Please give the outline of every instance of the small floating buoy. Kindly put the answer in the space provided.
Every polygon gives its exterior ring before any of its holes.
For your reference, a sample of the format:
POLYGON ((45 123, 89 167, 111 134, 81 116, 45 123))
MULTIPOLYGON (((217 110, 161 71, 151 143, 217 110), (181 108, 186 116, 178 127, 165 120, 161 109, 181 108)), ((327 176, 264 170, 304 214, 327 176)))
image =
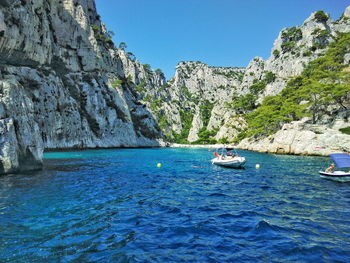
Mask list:
POLYGON ((161 167, 162 165, 163 164, 159 163, 158 162, 157 167, 161 167))
POLYGON ((256 164, 255 167, 257 169, 261 168, 260 167, 260 164, 256 164))

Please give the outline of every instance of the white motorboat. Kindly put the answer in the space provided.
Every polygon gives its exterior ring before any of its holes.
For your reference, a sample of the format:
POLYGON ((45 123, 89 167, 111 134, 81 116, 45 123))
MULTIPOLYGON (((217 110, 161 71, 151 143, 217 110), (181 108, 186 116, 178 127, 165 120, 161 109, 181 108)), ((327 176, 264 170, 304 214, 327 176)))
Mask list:
POLYGON ((339 171, 329 172, 319 171, 320 176, 323 178, 329 179, 342 182, 350 182, 350 172, 339 171))
POLYGON ((341 170, 335 171, 334 170, 335 167, 338 169, 345 168, 350 168, 350 155, 347 153, 338 153, 334 154, 331 154, 330 156, 334 162, 336 167, 332 164, 332 166, 324 171, 319 171, 320 176, 323 178, 330 179, 335 181, 346 182, 350 182, 350 171, 346 172, 341 170))
POLYGON ((226 167, 235 168, 241 168, 245 166, 246 160, 245 158, 240 156, 231 148, 218 148, 214 153, 215 158, 211 159, 212 164, 213 164, 226 167))

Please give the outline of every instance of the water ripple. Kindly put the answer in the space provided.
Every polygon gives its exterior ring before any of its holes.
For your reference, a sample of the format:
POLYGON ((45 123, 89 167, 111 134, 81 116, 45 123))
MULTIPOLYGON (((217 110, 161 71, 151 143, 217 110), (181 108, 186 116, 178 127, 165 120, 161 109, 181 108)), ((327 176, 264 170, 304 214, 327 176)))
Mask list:
POLYGON ((245 170, 224 169, 210 164, 211 153, 204 149, 124 149, 120 150, 96 150, 77 152, 46 154, 45 169, 40 172, 0 177, 0 262, 347 262, 350 257, 350 185, 336 183, 319 178, 317 171, 326 165, 327 159, 319 157, 282 156, 247 152, 240 152, 249 159, 245 170), (255 169, 255 163, 260 163, 262 169, 255 169), (158 162, 163 163, 161 168, 155 167, 158 162))

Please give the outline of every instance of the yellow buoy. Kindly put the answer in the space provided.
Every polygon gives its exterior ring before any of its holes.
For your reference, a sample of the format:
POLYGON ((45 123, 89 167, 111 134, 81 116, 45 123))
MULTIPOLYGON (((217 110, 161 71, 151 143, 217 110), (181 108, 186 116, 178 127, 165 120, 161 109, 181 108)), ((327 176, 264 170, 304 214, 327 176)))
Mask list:
POLYGON ((256 164, 255 168, 256 166, 256 169, 259 169, 260 168, 260 164, 256 164))
POLYGON ((163 164, 159 163, 158 162, 157 167, 161 167, 162 165, 163 164))

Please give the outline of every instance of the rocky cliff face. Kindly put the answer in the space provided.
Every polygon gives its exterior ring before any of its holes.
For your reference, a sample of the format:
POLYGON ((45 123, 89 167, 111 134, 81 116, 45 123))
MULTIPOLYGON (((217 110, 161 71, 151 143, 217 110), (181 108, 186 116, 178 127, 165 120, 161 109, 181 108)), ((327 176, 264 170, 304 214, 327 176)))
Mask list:
MULTIPOLYGON (((163 95, 150 100, 154 101, 161 101, 156 108, 160 110, 157 119, 163 121, 161 127, 168 138, 175 138, 178 142, 193 141, 208 143, 204 138, 211 138, 220 142, 232 142, 240 131, 246 128, 244 114, 248 110, 241 110, 236 101, 251 102, 250 110, 254 109, 265 97, 278 94, 284 89, 291 78, 301 74, 309 62, 324 55, 328 47, 334 40, 339 32, 350 32, 350 7, 348 7, 340 19, 333 21, 323 12, 315 12, 300 26, 283 29, 274 43, 270 56, 266 61, 258 57, 254 58, 245 69, 239 68, 214 68, 199 62, 182 62, 178 64, 174 78, 169 81, 168 88, 163 95)), ((310 124, 310 119, 305 118, 300 122, 285 125, 280 132, 266 139, 246 140, 239 144, 240 148, 264 151, 302 154, 326 154, 332 151, 350 151, 348 135, 339 133, 339 129, 349 126, 348 122, 344 119, 346 109, 333 105, 330 116, 325 116, 319 124, 310 124), (285 140, 285 136, 299 139, 285 140), (318 127, 316 132, 314 126, 318 127)), ((344 65, 349 64, 350 58, 350 49, 344 57, 344 65)))
POLYGON ((141 101, 134 87, 144 78, 148 85, 156 83, 160 84, 165 81, 163 76, 153 71, 145 72, 141 64, 127 56, 124 51, 115 48, 110 36, 96 11, 95 4, 93 0, 71 0, 57 1, 51 0, 23 1, 1 0, 0 5, 0 166, 0 173, 5 173, 38 168, 42 164, 43 149, 102 147, 114 147, 157 146, 162 135, 157 123, 147 108, 141 101))
POLYGON ((350 124, 341 119, 337 119, 330 125, 312 124, 308 123, 308 120, 296 121, 285 125, 276 133, 260 140, 248 139, 243 140, 238 146, 238 148, 261 152, 277 153, 282 154, 313 155, 328 155, 337 152, 350 152, 350 135, 340 133, 339 129, 346 127, 350 124))
POLYGON ((210 67, 204 63, 198 62, 180 62, 176 68, 175 76, 166 83, 158 86, 152 90, 148 90, 143 93, 144 101, 148 102, 152 111, 155 112, 155 116, 168 139, 173 139, 192 142, 201 139, 200 132, 219 130, 223 123, 223 116, 226 112, 221 111, 225 106, 225 102, 231 101, 233 94, 240 94, 239 87, 246 69, 238 68, 210 67))
MULTIPOLYGON (((262 72, 272 72, 275 80, 267 84, 265 88, 260 94, 260 102, 264 96, 275 95, 285 88, 287 83, 292 77, 299 76, 310 61, 323 56, 328 47, 334 40, 339 32, 344 33, 350 32, 350 5, 339 20, 333 21, 329 18, 320 16, 318 11, 314 13, 300 26, 282 30, 275 42, 270 58, 263 62, 261 59, 253 61, 249 64, 256 67, 251 71, 248 66, 247 74, 253 75, 259 80, 263 78, 262 72)), ((245 139, 237 145, 238 148, 264 152, 291 154, 322 155, 328 155, 335 152, 350 152, 350 136, 339 131, 350 126, 348 121, 349 111, 349 95, 342 106, 330 104, 327 110, 329 113, 323 115, 317 123, 313 123, 310 118, 305 118, 300 121, 296 121, 284 125, 281 130, 270 136, 263 138, 253 138, 245 139)), ((345 53, 343 63, 344 67, 349 66, 350 62, 350 48, 345 53)), ((243 85, 248 86, 252 83, 245 76, 243 85)))

